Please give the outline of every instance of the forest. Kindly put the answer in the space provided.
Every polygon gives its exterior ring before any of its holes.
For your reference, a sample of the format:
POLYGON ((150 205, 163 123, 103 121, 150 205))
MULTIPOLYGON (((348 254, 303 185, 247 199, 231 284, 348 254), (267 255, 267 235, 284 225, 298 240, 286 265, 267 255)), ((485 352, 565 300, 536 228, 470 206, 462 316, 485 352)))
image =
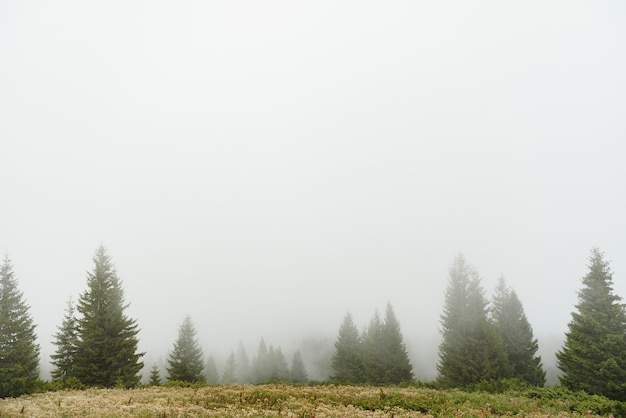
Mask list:
MULTIPOLYGON (((405 347, 400 325, 390 302, 382 315, 376 310, 368 325, 360 330, 348 311, 339 326, 329 367, 332 373, 327 382, 313 382, 309 377, 300 350, 287 360, 281 348, 261 339, 256 356, 250 358, 242 344, 231 352, 222 373, 218 373, 214 356, 207 357, 198 343, 193 317, 186 316, 180 325, 163 371, 157 364, 144 365, 142 357, 146 354, 138 350, 139 321, 128 317, 122 284, 111 258, 104 247, 100 245, 93 258, 93 269, 87 274, 86 288, 75 302, 69 299, 63 319, 53 337, 56 350, 50 359, 53 368, 50 382, 40 379, 40 350, 37 342, 36 327, 8 256, 4 258, 0 272, 0 398, 13 397, 35 392, 66 389, 105 388, 131 388, 142 386, 264 384, 336 384, 381 386, 417 384, 439 389, 490 390, 507 387, 536 388, 544 386, 546 381, 541 358, 537 355, 538 343, 517 294, 501 277, 492 298, 487 297, 476 272, 463 255, 458 255, 450 266, 444 304, 441 315, 441 341, 437 366, 438 376, 433 382, 417 382, 405 347), (141 370, 150 370, 144 377, 141 370)), ((594 248, 590 253, 587 273, 583 278, 578 301, 569 323, 562 348, 556 354, 560 372, 559 383, 564 389, 602 396, 615 401, 626 401, 626 312, 620 297, 613 292, 611 269, 602 252, 594 248)))

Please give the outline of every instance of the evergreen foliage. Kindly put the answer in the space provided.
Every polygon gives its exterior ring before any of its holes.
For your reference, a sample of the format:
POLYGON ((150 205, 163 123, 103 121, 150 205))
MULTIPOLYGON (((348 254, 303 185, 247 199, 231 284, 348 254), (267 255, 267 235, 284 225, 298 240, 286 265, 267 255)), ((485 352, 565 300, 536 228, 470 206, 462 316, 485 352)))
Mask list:
POLYGON ((158 364, 154 363, 151 369, 149 380, 149 385, 152 386, 160 386, 162 383, 159 369, 158 364))
POLYGON ((94 269, 87 276, 87 289, 80 296, 76 309, 81 315, 77 321, 77 332, 78 336, 74 366, 72 373, 82 384, 90 386, 113 387, 135 387, 141 379, 139 373, 144 365, 140 360, 144 353, 137 353, 138 340, 137 335, 139 331, 136 321, 128 318, 124 312, 128 305, 124 303, 123 289, 110 258, 104 247, 100 246, 93 257, 94 269))
POLYGON ((251 382, 255 384, 268 382, 271 377, 271 363, 267 346, 263 338, 261 338, 257 352, 257 355, 254 360, 252 365, 251 382))
POLYGON ((231 352, 230 356, 229 356, 221 379, 221 383, 225 385, 229 385, 237 383, 237 364, 234 352, 231 352))
POLYGON ((6 254, 0 270, 0 397, 14 397, 33 392, 39 383, 39 357, 40 349, 36 341, 35 326, 29 312, 30 308, 27 304, 18 288, 18 282, 14 275, 13 268, 6 254))
POLYGON ((538 341, 534 338, 532 329, 523 309, 522 303, 515 292, 507 287, 503 277, 498 282, 493 299, 492 308, 492 316, 506 352, 508 360, 514 370, 512 376, 534 386, 543 386, 545 382, 545 372, 542 367, 540 356, 536 355, 538 348, 538 341))
POLYGON ((357 328, 354 323, 352 315, 348 312, 345 316, 343 321, 340 327, 337 339, 335 343, 335 351, 332 358, 332 363, 333 375, 331 380, 341 383, 357 383, 365 381, 365 373, 362 350, 361 337, 357 328))
POLYGON ((268 357, 270 364, 270 369, 269 382, 288 382, 290 379, 290 374, 289 370, 288 365, 280 347, 275 349, 271 344, 268 353, 268 357))
POLYGON ((203 374, 204 368, 203 357, 203 353, 196 338, 196 330, 190 316, 187 315, 180 326, 177 339, 167 361, 170 367, 166 368, 168 374, 168 380, 187 382, 204 382, 205 378, 203 374))
POLYGON ((218 384, 220 380, 215 359, 211 354, 208 359, 205 367, 205 371, 206 383, 212 385, 218 384))
POLYGON ((365 376, 365 382, 371 384, 382 384, 384 379, 386 363, 384 347, 384 336, 383 331, 384 327, 379 314, 378 310, 376 310, 362 338, 362 345, 363 361, 365 376))
POLYGON ((236 363, 237 367, 236 369, 237 383, 250 383, 251 373, 250 362, 245 348, 242 342, 240 340, 238 347, 236 357, 236 363))
POLYGON ((412 381, 413 377, 412 367, 404 343, 399 323, 395 315, 392 305, 388 303, 386 308, 385 317, 382 330, 382 357, 380 360, 384 365, 384 371, 380 379, 380 383, 385 384, 395 384, 412 381))
POLYGON ((578 294, 578 303, 569 323, 563 348, 556 354, 558 367, 564 372, 560 379, 562 385, 572 390, 582 390, 591 394, 596 394, 626 402, 626 314, 620 297, 613 293, 612 272, 600 249, 592 249, 589 260, 589 271, 582 281, 582 288, 578 294))
POLYGON ((304 364, 302 358, 300 350, 297 350, 294 354, 292 359, 291 368, 291 381, 294 383, 304 383, 308 382, 308 375, 304 364))
POLYGON ((64 317, 61 326, 57 327, 57 331, 54 335, 53 344, 57 347, 55 353, 51 355, 51 363, 54 367, 51 373, 52 381, 58 381, 63 383, 73 375, 74 364, 77 352, 78 336, 77 321, 75 315, 75 309, 71 297, 67 303, 64 317))
POLYGON ((442 343, 439 348, 438 380, 441 385, 451 387, 461 387, 487 380, 494 380, 511 377, 513 369, 508 362, 502 341, 488 315, 487 302, 477 274, 468 264, 462 255, 458 255, 449 271, 450 277, 445 296, 445 304, 441 320, 442 343))

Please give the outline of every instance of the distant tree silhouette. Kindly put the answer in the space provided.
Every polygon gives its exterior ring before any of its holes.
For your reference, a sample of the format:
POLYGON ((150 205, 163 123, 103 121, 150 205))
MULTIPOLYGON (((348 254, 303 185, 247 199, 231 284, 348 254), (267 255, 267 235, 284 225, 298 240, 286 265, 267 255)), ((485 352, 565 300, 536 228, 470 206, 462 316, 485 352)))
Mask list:
POLYGON ((229 385, 237 383, 237 365, 236 358, 234 352, 231 352, 230 356, 229 356, 223 373, 221 379, 221 383, 225 385, 229 385))
POLYGON ((295 383, 305 383, 309 381, 305 366, 303 362, 300 350, 297 350, 294 354, 292 359, 291 372, 291 381, 295 383))
POLYGON ((616 400, 626 401, 626 314, 620 297, 613 293, 613 285, 612 274, 608 263, 599 249, 593 248, 589 260, 589 271, 582 281, 583 286, 578 295, 577 311, 572 313, 572 318, 568 325, 564 346, 556 355, 558 368, 564 372, 559 378, 562 385, 573 390, 582 390, 592 394, 603 395, 616 400))
POLYGON ((252 365, 252 372, 251 381, 255 384, 269 382, 271 378, 271 361, 268 350, 267 346, 263 338, 261 338, 258 348, 256 357, 254 359, 252 365))
POLYGON ((219 375, 214 357, 210 355, 207 361, 205 368, 206 383, 213 385, 218 384, 220 380, 219 375))
POLYGON ((395 384, 412 381, 413 377, 412 366, 410 362, 404 345, 399 323, 396 317, 391 303, 387 303, 384 322, 382 328, 382 356, 380 360, 384 365, 384 369, 381 376, 376 380, 383 384, 395 384))
POLYGON ((137 353, 138 340, 137 335, 139 330, 135 320, 129 319, 124 312, 128 305, 124 301, 122 286, 109 256, 104 247, 100 245, 93 259, 95 268, 87 276, 87 289, 80 296, 77 306, 80 315, 77 320, 77 336, 76 355, 72 375, 82 383, 89 386, 114 387, 114 386, 135 387, 141 379, 139 373, 144 365, 140 360, 144 353, 137 353))
POLYGON ((384 326, 379 314, 378 310, 376 310, 362 338, 362 348, 365 376, 365 382, 371 384, 384 384, 384 379, 385 369, 387 365, 385 357, 384 326))
POLYGON ((545 372, 542 367, 540 356, 536 355, 538 348, 538 341, 534 338, 532 329, 523 309, 522 304, 515 292, 507 287, 503 277, 498 282, 493 299, 492 308, 492 316, 506 352, 508 360, 514 370, 512 376, 532 385, 541 386, 545 385, 545 372))
POLYGON ((14 275, 13 268, 6 254, 0 270, 0 397, 14 397, 33 392, 39 383, 39 357, 40 349, 36 341, 35 326, 29 312, 29 307, 23 297, 23 293, 18 288, 18 282, 14 275))
POLYGON ((280 347, 275 349, 271 344, 268 352, 268 356, 270 363, 270 373, 269 382, 288 382, 290 379, 290 374, 287 362, 283 353, 280 347))
POLYGON ((170 352, 168 360, 169 367, 166 368, 168 375, 168 380, 182 381, 187 382, 205 382, 204 372, 203 354, 198 344, 196 337, 196 331, 191 318, 188 314, 184 319, 179 329, 178 337, 174 344, 173 350, 170 352))
POLYGON ((251 368, 249 359, 243 343, 240 340, 238 347, 236 357, 236 363, 237 367, 236 374, 238 383, 249 383, 251 380, 251 368))

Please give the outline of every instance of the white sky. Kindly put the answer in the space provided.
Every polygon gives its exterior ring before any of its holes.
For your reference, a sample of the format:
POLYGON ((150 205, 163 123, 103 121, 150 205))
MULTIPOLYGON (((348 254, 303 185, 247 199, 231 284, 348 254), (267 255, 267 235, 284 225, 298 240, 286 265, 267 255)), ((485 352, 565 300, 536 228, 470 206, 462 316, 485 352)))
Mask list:
POLYGON ((230 351, 243 339, 252 358, 260 338, 285 348, 313 334, 334 338, 347 309, 361 327, 390 300, 395 307, 413 361, 434 372, 439 324, 448 269, 456 253, 462 252, 480 273, 489 295, 501 273, 519 294, 540 343, 562 338, 584 274, 590 248, 598 245, 612 262, 616 293, 626 297, 626 199, 624 193, 626 145, 626 6, 620 1, 490 2, 397 2, 117 1, 0 1, 0 250, 7 251, 37 324, 44 363, 54 348, 49 344, 69 296, 83 292, 94 251, 102 242, 108 249, 126 289, 130 315, 138 320, 146 360, 167 355, 184 315, 191 314, 206 354, 230 351))

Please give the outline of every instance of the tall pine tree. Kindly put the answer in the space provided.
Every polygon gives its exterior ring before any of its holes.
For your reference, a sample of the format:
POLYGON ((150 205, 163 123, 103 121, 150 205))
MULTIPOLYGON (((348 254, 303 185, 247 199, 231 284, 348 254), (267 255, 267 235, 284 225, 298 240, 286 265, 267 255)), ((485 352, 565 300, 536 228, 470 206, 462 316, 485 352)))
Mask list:
POLYGON ((205 382, 204 370, 203 353, 196 338, 196 330, 190 316, 186 316, 183 321, 179 329, 178 337, 174 344, 173 350, 169 355, 168 361, 169 367, 167 368, 168 376, 168 380, 182 381, 187 382, 205 382))
POLYGON ((354 323, 352 315, 348 312, 345 316, 343 321, 340 327, 337 339, 335 343, 335 351, 332 358, 332 363, 333 375, 331 380, 341 383, 361 383, 365 380, 361 338, 358 329, 354 323))
POLYGON ((11 263, 6 255, 0 270, 0 397, 16 397, 35 390, 39 382, 39 346, 36 342, 35 326, 29 312, 30 308, 27 304, 18 288, 18 282, 14 275, 11 263))
POLYGON ((141 379, 139 373, 144 365, 140 360, 144 353, 137 353, 138 339, 137 340, 138 328, 136 321, 128 318, 124 312, 128 306, 125 302, 122 287, 111 260, 104 247, 100 246, 93 257, 94 267, 87 277, 87 289, 81 294, 76 308, 81 315, 78 319, 78 337, 73 374, 81 383, 89 386, 112 387, 135 387, 141 379))
POLYGON ((495 327, 488 317, 488 304, 478 276, 472 267, 470 267, 463 256, 459 255, 455 259, 450 271, 450 277, 445 296, 445 305, 441 320, 442 343, 439 348, 438 379, 440 384, 451 387, 462 387, 485 381, 511 377, 512 369, 509 363, 501 340, 495 327))
POLYGON ((61 326, 58 327, 53 344, 57 347, 55 353, 51 355, 51 362, 54 367, 51 373, 52 379, 64 383, 72 376, 75 362, 78 341, 77 324, 74 305, 71 298, 67 301, 67 306, 61 326))
POLYGON ((412 368, 404 345, 399 323, 396 317, 391 303, 388 303, 386 308, 384 321, 382 331, 383 356, 380 360, 384 365, 384 371, 380 381, 384 384, 396 384, 413 380, 412 368))
POLYGON ((522 303, 515 292, 507 287, 504 278, 500 277, 496 287, 492 305, 492 317, 503 343, 509 361, 513 369, 513 377, 535 386, 543 386, 545 382, 545 372, 542 367, 540 356, 536 355, 538 348, 538 341, 534 338, 532 329, 523 309, 522 303))
POLYGON ((597 249, 592 249, 589 261, 589 272, 582 280, 583 287, 578 294, 577 311, 572 313, 572 318, 568 325, 564 347, 556 354, 557 366, 564 372, 560 379, 562 385, 573 390, 582 390, 592 394, 598 394, 626 402, 626 313, 620 297, 613 293, 613 283, 611 270, 602 253, 597 249))

